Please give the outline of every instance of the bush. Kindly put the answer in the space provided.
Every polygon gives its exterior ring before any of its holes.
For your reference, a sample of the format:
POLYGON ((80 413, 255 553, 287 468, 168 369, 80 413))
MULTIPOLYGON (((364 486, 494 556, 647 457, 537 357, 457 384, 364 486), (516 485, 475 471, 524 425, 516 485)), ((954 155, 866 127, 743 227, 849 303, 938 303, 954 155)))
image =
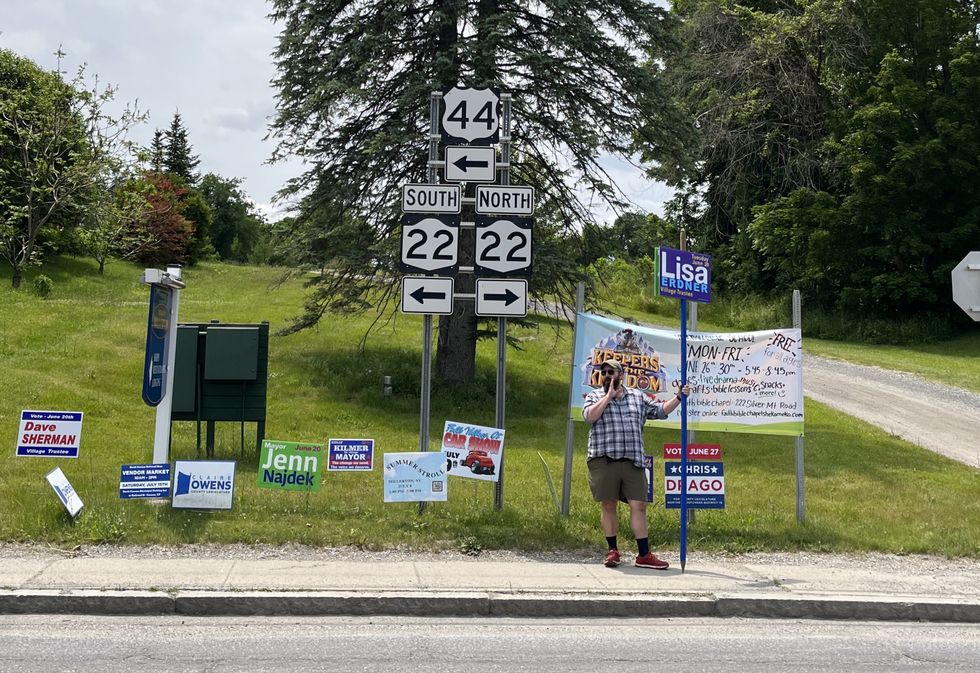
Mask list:
POLYGON ((48 298, 53 290, 54 283, 51 278, 44 275, 38 275, 33 282, 33 289, 36 294, 43 298, 48 298))

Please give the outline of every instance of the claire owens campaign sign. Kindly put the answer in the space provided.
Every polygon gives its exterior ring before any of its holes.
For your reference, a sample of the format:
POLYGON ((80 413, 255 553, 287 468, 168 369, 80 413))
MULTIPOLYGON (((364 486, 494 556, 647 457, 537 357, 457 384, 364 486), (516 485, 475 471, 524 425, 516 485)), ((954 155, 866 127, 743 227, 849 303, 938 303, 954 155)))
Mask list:
POLYGON ((232 509, 235 469, 236 463, 232 461, 211 461, 177 460, 174 467, 174 485, 172 501, 172 508, 209 509, 232 509))
POLYGON ((23 410, 18 433, 16 455, 20 457, 47 457, 78 458, 83 416, 83 412, 47 411, 23 410))

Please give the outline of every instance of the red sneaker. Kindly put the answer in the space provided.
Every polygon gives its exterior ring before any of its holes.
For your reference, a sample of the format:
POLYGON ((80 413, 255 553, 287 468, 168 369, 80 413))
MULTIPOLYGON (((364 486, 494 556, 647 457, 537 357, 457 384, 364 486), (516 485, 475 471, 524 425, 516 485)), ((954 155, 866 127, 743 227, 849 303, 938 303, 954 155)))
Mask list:
POLYGON ((604 565, 607 567, 615 567, 620 565, 621 561, 620 554, 617 549, 610 549, 607 554, 604 561, 604 565))
POLYGON ((669 563, 660 559, 651 552, 643 556, 637 556, 634 565, 637 567, 654 569, 659 570, 665 570, 669 568, 669 563))

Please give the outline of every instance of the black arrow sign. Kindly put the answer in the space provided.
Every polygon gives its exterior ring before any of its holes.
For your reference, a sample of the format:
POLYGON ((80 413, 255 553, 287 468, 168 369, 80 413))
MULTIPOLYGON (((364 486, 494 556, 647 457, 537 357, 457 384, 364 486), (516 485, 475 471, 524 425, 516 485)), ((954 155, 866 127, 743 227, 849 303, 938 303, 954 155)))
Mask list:
POLYGON ((409 295, 419 303, 424 303, 426 299, 446 299, 446 292, 425 292, 424 287, 420 287, 409 295))
POLYGON ((465 172, 470 168, 487 168, 489 164, 488 160, 480 161, 473 161, 467 160, 467 156, 463 155, 462 157, 454 162, 453 163, 460 171, 465 172))
POLYGON ((507 288, 503 294, 491 294, 489 293, 484 295, 487 301, 503 301, 506 307, 521 297, 508 289, 507 288))

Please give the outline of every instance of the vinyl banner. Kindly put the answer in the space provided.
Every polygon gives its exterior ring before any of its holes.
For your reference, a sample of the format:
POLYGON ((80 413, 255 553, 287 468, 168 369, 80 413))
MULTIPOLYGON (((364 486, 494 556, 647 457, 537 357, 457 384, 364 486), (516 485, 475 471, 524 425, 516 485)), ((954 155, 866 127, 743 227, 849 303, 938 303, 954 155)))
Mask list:
MULTIPOLYGON (((692 392, 688 402, 688 429, 694 430, 802 436, 804 428, 802 376, 802 342, 800 329, 776 329, 741 333, 688 333, 688 364, 687 379, 692 392)), ((599 385, 599 372, 602 362, 612 359, 622 363, 625 375, 624 383, 660 401, 670 400, 680 386, 680 335, 678 331, 644 327, 590 314, 578 313, 576 323, 576 350, 574 356, 572 420, 582 421, 582 404, 585 396, 599 385)), ((680 426, 680 411, 676 410, 665 421, 647 421, 648 425, 676 428, 680 426)))

